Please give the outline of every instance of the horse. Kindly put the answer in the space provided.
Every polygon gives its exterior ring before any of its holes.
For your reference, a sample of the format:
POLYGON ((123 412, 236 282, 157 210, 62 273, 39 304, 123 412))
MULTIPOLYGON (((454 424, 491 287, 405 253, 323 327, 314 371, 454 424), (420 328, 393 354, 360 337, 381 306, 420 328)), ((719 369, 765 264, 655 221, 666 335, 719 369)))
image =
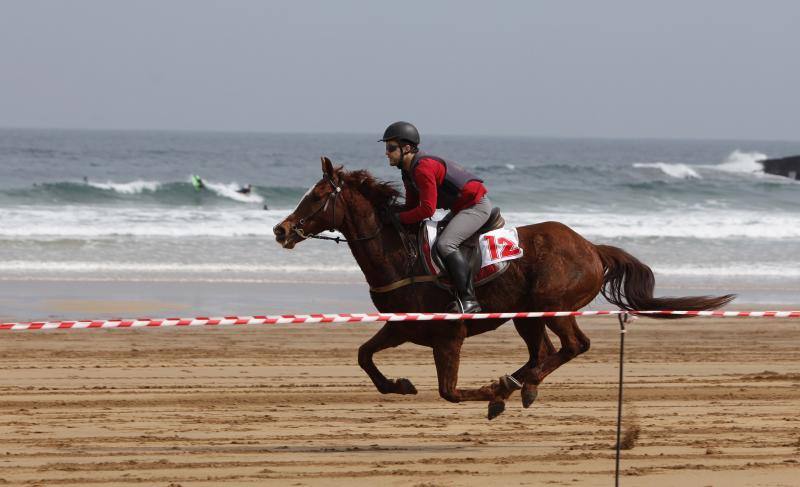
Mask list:
MULTIPOLYGON (((380 181, 365 170, 346 171, 342 166, 334 167, 329 158, 321 157, 323 177, 307 191, 293 212, 272 229, 277 242, 285 249, 293 249, 297 243, 309 238, 342 239, 318 235, 324 231, 340 231, 369 285, 372 302, 381 313, 443 312, 452 300, 452 294, 432 281, 416 278, 423 273, 423 264, 415 253, 416 239, 414 230, 384 217, 395 207, 400 194, 393 183, 380 181)), ((550 221, 516 228, 523 257, 510 261, 505 273, 475 290, 484 312, 506 312, 579 310, 588 304, 600 293, 611 303, 624 310, 705 310, 719 308, 733 300, 736 296, 653 297, 654 275, 650 268, 622 249, 613 246, 593 244, 562 223, 550 221)), ((440 396, 449 402, 488 401, 488 418, 492 419, 504 411, 506 401, 514 391, 521 390, 523 407, 529 407, 537 397, 538 387, 549 374, 590 348, 590 339, 579 329, 575 316, 547 318, 514 318, 514 326, 528 348, 529 360, 516 371, 477 389, 465 389, 457 386, 461 349, 465 338, 493 330, 508 320, 501 319, 386 322, 374 336, 358 348, 358 362, 381 394, 417 394, 416 388, 408 378, 388 379, 375 365, 373 357, 377 352, 409 342, 432 348, 440 396), (560 348, 556 350, 545 329, 549 330, 560 340, 560 348)), ((676 319, 685 315, 656 315, 651 318, 676 319)))

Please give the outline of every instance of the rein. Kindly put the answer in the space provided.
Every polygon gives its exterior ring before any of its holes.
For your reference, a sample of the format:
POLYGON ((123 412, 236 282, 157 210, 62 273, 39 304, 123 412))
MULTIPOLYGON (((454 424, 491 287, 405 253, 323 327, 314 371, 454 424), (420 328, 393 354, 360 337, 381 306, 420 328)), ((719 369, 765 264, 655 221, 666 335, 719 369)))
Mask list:
MULTIPOLYGON (((390 212, 390 220, 398 234, 406 254, 406 273, 410 274, 413 269, 413 266, 418 256, 417 248, 414 242, 409 239, 407 233, 401 224, 398 217, 394 214, 390 212)), ((387 209, 395 204, 397 200, 393 200, 391 205, 387 209)))

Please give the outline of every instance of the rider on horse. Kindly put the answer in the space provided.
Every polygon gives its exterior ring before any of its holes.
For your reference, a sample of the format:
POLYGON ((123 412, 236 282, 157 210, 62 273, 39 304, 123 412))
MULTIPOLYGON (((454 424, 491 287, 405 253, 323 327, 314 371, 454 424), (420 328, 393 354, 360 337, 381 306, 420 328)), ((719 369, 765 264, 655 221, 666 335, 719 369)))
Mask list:
POLYGON ((419 151, 420 135, 415 126, 409 122, 394 122, 387 127, 380 142, 386 142, 386 153, 390 165, 400 169, 406 192, 406 202, 404 210, 396 214, 402 224, 413 224, 431 217, 437 208, 451 210, 446 218, 449 222, 437 240, 437 250, 448 271, 456 292, 456 301, 450 305, 450 312, 477 313, 482 310, 474 294, 471 267, 458 247, 486 223, 490 216, 492 208, 483 181, 456 163, 419 151))

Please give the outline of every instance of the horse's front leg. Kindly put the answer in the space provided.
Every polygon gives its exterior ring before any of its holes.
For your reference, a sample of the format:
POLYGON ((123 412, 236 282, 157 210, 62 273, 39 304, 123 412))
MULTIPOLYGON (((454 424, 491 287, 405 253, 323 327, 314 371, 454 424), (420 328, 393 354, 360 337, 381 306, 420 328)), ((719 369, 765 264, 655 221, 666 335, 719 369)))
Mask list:
POLYGON ((372 338, 359 347, 358 356, 358 362, 361 367, 368 375, 375 385, 379 392, 383 394, 391 393, 404 394, 417 394, 417 391, 413 384, 408 379, 402 378, 391 380, 385 377, 375 365, 373 359, 373 355, 378 352, 385 349, 395 347, 408 341, 407 336, 402 332, 402 328, 392 323, 386 323, 372 338))

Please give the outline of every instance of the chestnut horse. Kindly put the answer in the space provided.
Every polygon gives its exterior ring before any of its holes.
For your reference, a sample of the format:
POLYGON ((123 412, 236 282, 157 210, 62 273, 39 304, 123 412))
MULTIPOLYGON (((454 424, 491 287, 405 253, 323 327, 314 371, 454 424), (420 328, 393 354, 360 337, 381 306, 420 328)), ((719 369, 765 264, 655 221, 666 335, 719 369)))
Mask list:
MULTIPOLYGON (((484 312, 505 312, 577 310, 587 305, 601 292, 608 301, 624 310, 705 310, 719 308, 734 299, 734 295, 668 298, 653 298, 654 278, 651 269, 623 250, 612 246, 592 244, 560 222, 546 222, 517 228, 520 245, 524 250, 523 257, 510 261, 508 269, 499 277, 475 290, 484 312)), ((413 282, 389 291, 379 289, 407 278, 424 274, 421 261, 412 250, 416 244, 416 226, 406 231, 401 226, 383 222, 381 217, 400 195, 392 184, 378 181, 365 170, 347 172, 341 167, 334 168, 330 160, 322 157, 323 177, 306 193, 293 213, 273 228, 277 243, 290 250, 299 242, 327 230, 336 230, 342 234, 371 288, 371 300, 380 312, 443 312, 452 299, 452 295, 432 282, 413 282)), ((590 348, 590 340, 579 328, 574 317, 513 319, 514 325, 528 347, 529 361, 515 372, 478 389, 457 388, 460 353, 464 338, 496 329, 507 320, 483 320, 387 322, 374 336, 359 348, 358 361, 381 393, 417 394, 414 385, 406 378, 390 380, 380 372, 373 361, 374 353, 409 342, 431 347, 437 372, 440 396, 449 401, 489 401, 489 420, 501 413, 506 399, 517 389, 522 389, 523 406, 528 407, 535 400, 538 385, 557 368, 590 348), (547 327, 559 338, 561 347, 556 351, 547 334, 547 327)), ((681 318, 669 315, 653 318, 681 318)))

